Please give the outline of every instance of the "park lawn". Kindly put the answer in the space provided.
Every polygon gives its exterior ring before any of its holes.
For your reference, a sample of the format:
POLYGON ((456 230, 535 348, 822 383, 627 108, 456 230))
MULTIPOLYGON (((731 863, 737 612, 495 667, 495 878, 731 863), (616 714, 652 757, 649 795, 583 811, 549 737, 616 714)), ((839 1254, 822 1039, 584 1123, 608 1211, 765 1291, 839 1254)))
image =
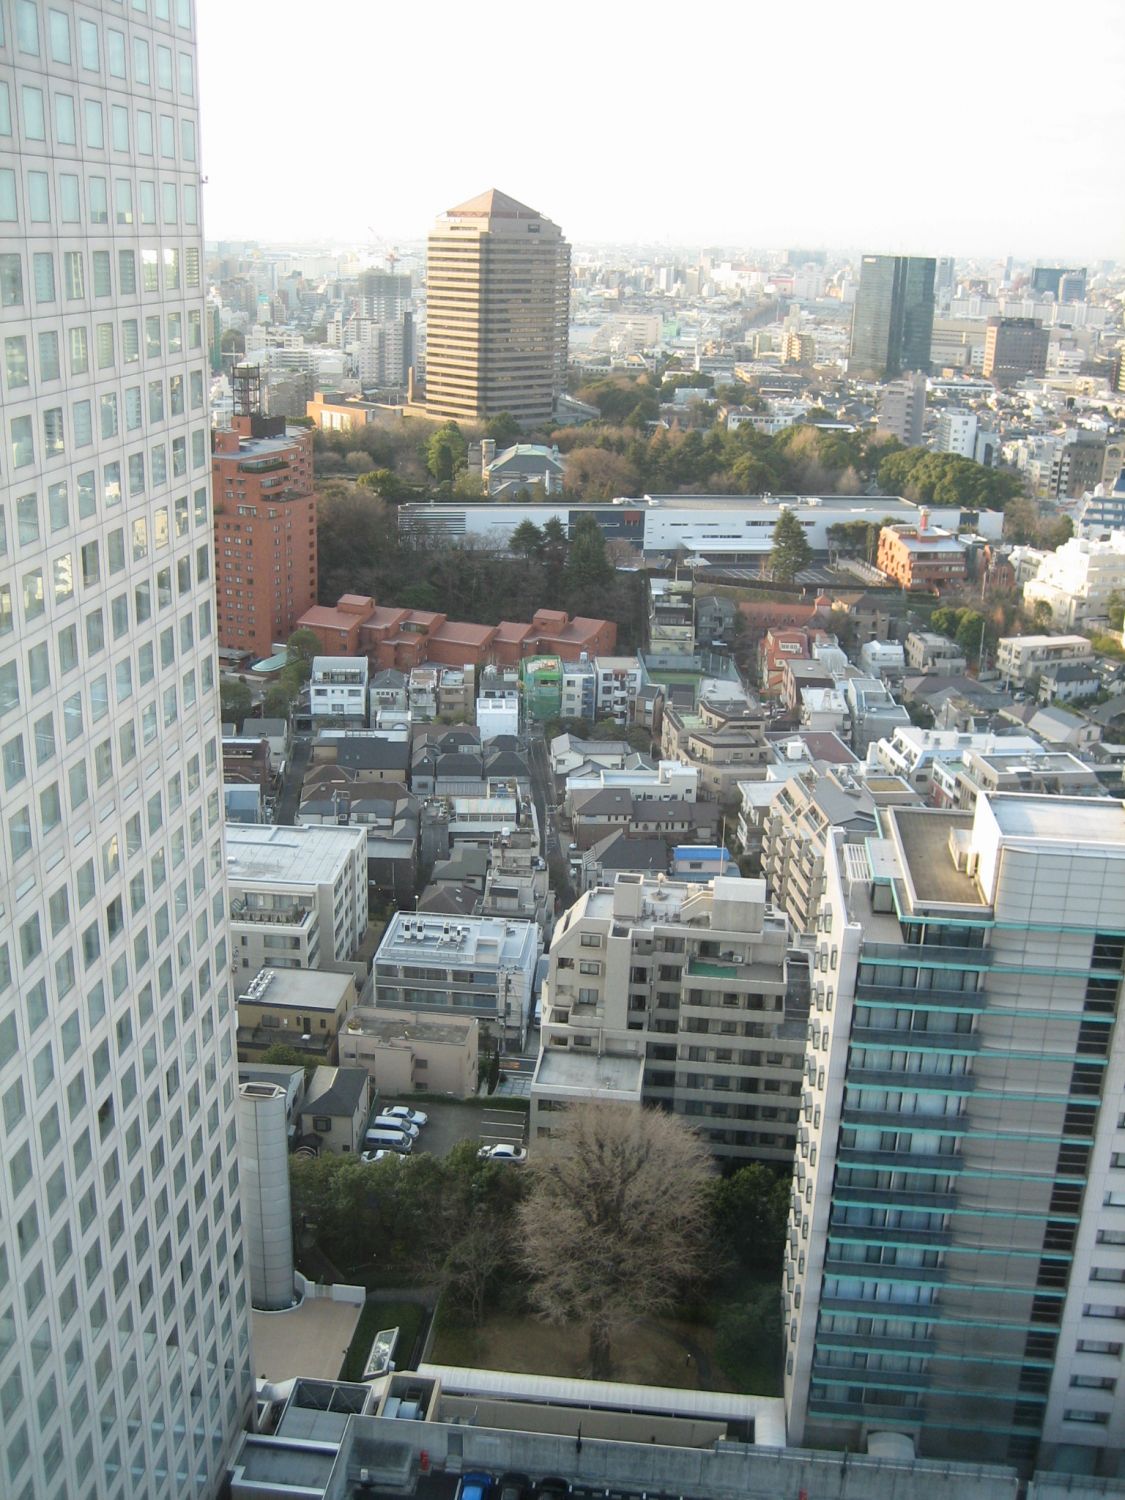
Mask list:
MULTIPOLYGON (((494 1313, 479 1326, 440 1326, 430 1355, 432 1362, 582 1379, 589 1376, 587 1337, 584 1325, 553 1326, 527 1315, 494 1313)), ((627 1383, 733 1392, 737 1389, 718 1366, 714 1353, 715 1332, 708 1326, 671 1320, 645 1319, 623 1330, 614 1341, 613 1380, 627 1383)))
POLYGON ((400 1331, 395 1363, 401 1368, 409 1368, 418 1334, 425 1318, 425 1310, 421 1305, 409 1302, 388 1302, 369 1297, 365 1304, 340 1372, 340 1380, 361 1381, 373 1340, 380 1329, 398 1327, 400 1331))

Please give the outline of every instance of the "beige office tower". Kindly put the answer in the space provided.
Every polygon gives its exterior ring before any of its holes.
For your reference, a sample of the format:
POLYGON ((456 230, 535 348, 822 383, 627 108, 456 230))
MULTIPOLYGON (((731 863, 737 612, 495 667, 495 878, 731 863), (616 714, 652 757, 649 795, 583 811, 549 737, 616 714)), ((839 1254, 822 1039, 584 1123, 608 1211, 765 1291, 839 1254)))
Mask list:
POLYGON ((434 417, 473 421, 507 412, 529 427, 550 420, 566 380, 570 249, 558 226, 523 204, 493 189, 452 209, 436 222, 428 241, 427 306, 426 409, 434 417))
POLYGON ((236 1138, 237 1084, 224 869, 194 7, 190 0, 12 1, 0 7, 0 332, 3 438, 0 466, 0 1105, 4 1162, 0 1177, 0 1494, 7 1500, 211 1500, 254 1395, 236 1138))

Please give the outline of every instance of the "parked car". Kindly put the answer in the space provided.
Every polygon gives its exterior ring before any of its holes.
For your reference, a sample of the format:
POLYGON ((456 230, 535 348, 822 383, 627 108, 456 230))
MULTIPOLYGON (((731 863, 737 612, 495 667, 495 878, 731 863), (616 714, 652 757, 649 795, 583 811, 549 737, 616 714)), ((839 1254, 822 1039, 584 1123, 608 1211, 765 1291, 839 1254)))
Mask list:
POLYGON ((367 1150, 361 1153, 361 1161, 368 1164, 376 1163, 388 1158, 399 1159, 400 1152, 387 1148, 380 1148, 375 1150, 367 1150))
POLYGON ((523 1148, 510 1143, 499 1143, 491 1146, 482 1146, 477 1153, 480 1158, 500 1162, 508 1162, 522 1165, 527 1159, 527 1151, 523 1148))
POLYGON ((549 1476, 541 1479, 535 1487, 535 1494, 536 1500, 557 1500, 570 1494, 570 1484, 563 1478, 549 1476))
POLYGON ((494 1477, 484 1472, 471 1471, 464 1474, 460 1480, 456 1494, 456 1500, 489 1500, 494 1487, 494 1477))
POLYGON ((372 1128, 367 1131, 364 1138, 364 1147, 370 1153, 384 1148, 403 1154, 409 1154, 413 1148, 413 1140, 400 1129, 372 1128))
POLYGON ((531 1492, 531 1481, 528 1475, 517 1473, 504 1473, 499 1479, 497 1488, 498 1492, 497 1500, 530 1500, 531 1492))
POLYGON ((403 1120, 420 1128, 428 1125, 428 1116, 425 1112, 413 1109, 403 1105, 395 1105, 388 1107, 381 1111, 381 1116, 399 1119, 403 1120))
POLYGON ((388 1114, 380 1114, 371 1123, 371 1129, 397 1129, 415 1140, 419 1134, 418 1126, 402 1118, 388 1114))

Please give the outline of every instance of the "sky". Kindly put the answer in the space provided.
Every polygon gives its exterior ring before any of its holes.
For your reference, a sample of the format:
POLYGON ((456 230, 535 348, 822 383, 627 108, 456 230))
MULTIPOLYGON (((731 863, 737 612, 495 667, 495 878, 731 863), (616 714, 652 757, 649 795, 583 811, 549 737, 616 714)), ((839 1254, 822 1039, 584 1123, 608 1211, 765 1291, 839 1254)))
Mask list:
POLYGON ((560 224, 572 244, 823 248, 1070 261, 1125 260, 1125 2, 1092 0, 1068 11, 1052 0, 946 0, 936 6, 886 0, 711 0, 711 4, 641 0, 572 0, 566 4, 433 0, 197 0, 207 237, 309 242, 419 241, 438 214, 491 186, 501 188, 560 224))

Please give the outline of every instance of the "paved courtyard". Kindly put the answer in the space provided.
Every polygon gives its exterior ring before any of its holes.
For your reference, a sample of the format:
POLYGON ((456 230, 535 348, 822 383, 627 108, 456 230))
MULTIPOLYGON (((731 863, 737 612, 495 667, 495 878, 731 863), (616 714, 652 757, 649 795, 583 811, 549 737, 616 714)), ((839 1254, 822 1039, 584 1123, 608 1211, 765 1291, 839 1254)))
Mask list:
POLYGON ((307 1299, 297 1308, 279 1312, 252 1311, 252 1336, 255 1373, 275 1383, 299 1376, 326 1379, 337 1378, 362 1310, 362 1306, 325 1299, 307 1299))

